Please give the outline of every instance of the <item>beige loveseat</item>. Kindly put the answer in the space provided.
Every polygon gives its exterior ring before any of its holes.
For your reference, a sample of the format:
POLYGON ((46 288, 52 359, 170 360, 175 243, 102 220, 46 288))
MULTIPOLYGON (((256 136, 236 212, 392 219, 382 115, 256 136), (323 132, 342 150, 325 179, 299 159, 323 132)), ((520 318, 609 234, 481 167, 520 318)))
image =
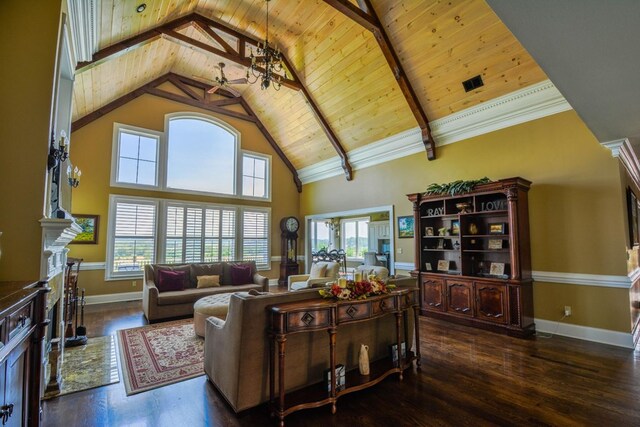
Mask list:
POLYGON ((251 261, 237 262, 196 263, 188 264, 150 264, 145 266, 143 289, 143 310, 146 317, 150 322, 174 317, 187 316, 193 313, 194 303, 199 299, 206 296, 216 294, 251 290, 268 291, 268 278, 262 276, 257 273, 255 262, 251 261), (160 292, 156 285, 159 269, 174 271, 186 271, 189 279, 188 285, 184 290, 160 292), (230 269, 231 265, 250 265, 252 282, 233 286, 230 269), (197 288, 197 276, 204 275, 220 275, 220 286, 201 288, 197 288))
POLYGON ((288 291, 310 288, 324 287, 326 283, 337 279, 339 275, 340 264, 333 261, 317 261, 312 266, 312 270, 310 274, 306 274, 292 275, 288 276, 288 291), (314 267, 322 267, 319 276, 313 275, 314 271, 314 267))
MULTIPOLYGON (((268 338, 269 316, 268 307, 275 304, 317 298, 319 289, 304 289, 293 292, 253 296, 243 292, 232 294, 226 320, 210 316, 205 323, 205 355, 204 368, 208 378, 237 413, 269 400, 269 342, 268 338)), ((288 334, 286 341, 286 387, 287 391, 322 381, 323 371, 329 367, 329 335, 326 330, 316 332, 288 334)), ((395 342, 395 328, 396 316, 391 314, 374 320, 341 325, 337 332, 336 361, 350 369, 358 366, 358 355, 361 344, 368 344, 371 362, 389 355, 388 345, 395 342)), ((409 324, 409 344, 413 339, 413 317, 410 309, 409 324)))

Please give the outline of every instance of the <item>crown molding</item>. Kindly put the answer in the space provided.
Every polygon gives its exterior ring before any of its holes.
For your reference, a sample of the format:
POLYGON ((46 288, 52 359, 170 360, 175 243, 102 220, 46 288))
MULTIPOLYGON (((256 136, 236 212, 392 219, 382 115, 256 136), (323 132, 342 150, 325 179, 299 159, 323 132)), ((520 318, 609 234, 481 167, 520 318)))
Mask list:
MULTIPOLYGON (((542 82, 494 99, 429 123, 437 146, 445 145, 565 111, 570 110, 570 106, 551 81, 547 80, 542 82)), ((357 170, 424 151, 420 128, 416 127, 348 152, 348 156, 353 169, 357 170)), ((304 184, 343 174, 339 156, 337 156, 297 170, 299 177, 304 184)))
POLYGON ((619 159, 623 164, 625 168, 636 185, 636 186, 640 187, 640 163, 630 142, 627 138, 606 142, 601 142, 601 145, 611 150, 612 156, 619 159))

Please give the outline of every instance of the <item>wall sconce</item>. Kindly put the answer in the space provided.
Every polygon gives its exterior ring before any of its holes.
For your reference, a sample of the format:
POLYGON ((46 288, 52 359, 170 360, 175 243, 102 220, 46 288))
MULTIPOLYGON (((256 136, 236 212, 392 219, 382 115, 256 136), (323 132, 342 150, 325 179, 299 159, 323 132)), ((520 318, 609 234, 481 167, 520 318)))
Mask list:
POLYGON ((77 167, 77 166, 72 169, 72 165, 70 164, 67 169, 68 182, 71 187, 73 188, 77 188, 80 182, 80 178, 82 174, 81 170, 77 167))
POLYGON ((48 157, 48 168, 53 169, 60 162, 64 162, 68 157, 68 145, 66 142, 66 133, 63 129, 60 133, 60 139, 57 147, 54 145, 55 139, 54 135, 52 135, 49 154, 48 157))

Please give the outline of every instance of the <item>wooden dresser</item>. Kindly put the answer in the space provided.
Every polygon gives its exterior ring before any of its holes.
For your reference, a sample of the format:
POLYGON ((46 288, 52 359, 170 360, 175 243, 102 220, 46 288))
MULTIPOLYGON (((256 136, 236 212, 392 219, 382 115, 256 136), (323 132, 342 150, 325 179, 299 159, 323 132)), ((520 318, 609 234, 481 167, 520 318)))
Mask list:
POLYGON ((40 402, 43 361, 43 342, 46 323, 45 318, 46 299, 45 294, 50 291, 46 282, 10 281, 12 282, 0 282, 0 423, 4 426, 40 426, 41 408, 40 402))

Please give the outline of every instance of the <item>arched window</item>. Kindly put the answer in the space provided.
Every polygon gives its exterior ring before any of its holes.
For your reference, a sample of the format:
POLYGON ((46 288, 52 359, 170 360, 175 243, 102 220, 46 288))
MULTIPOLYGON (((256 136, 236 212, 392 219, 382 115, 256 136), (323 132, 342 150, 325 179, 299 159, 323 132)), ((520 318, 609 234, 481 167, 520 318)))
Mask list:
POLYGON ((212 121, 196 117, 176 117, 169 120, 167 143, 167 167, 166 184, 167 188, 173 189, 225 194, 236 194, 237 136, 228 129, 212 121))
POLYGON ((164 133, 116 123, 114 129, 114 142, 111 185, 120 187, 139 188, 180 193, 195 193, 254 199, 270 199, 270 175, 271 155, 240 150, 240 133, 224 122, 213 117, 196 113, 173 113, 166 116, 166 128, 164 133))

